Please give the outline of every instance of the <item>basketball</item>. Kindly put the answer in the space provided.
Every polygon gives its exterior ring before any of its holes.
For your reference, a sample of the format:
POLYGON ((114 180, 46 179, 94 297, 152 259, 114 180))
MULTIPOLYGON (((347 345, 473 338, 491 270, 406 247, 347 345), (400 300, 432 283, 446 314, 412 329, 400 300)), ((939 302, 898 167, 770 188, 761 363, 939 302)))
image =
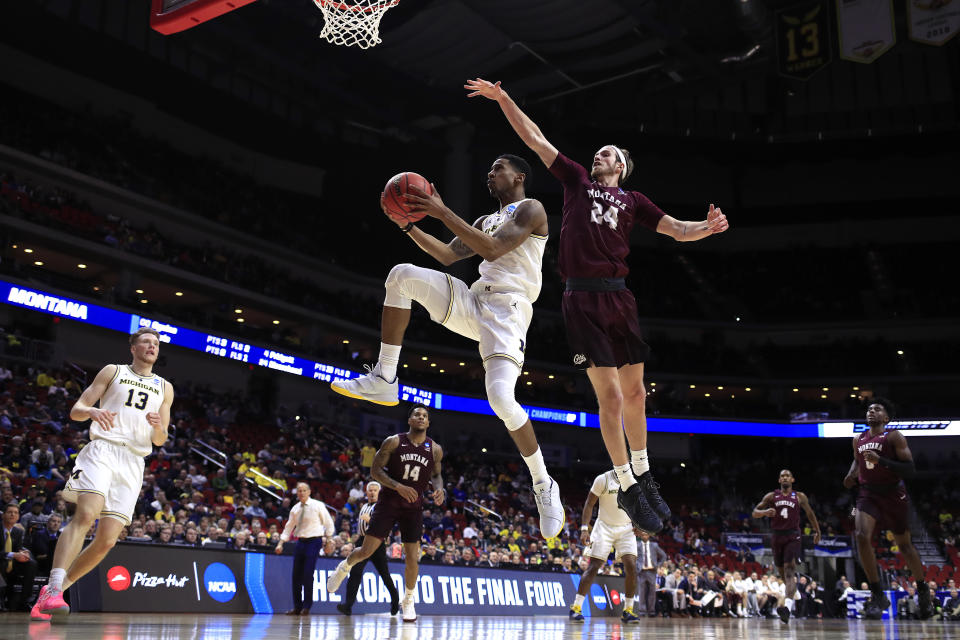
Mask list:
POLYGON ((411 211, 411 207, 404 199, 404 195, 410 192, 410 187, 415 187, 431 195, 434 193, 432 186, 424 177, 414 172, 403 172, 394 176, 387 181, 382 194, 386 211, 391 218, 398 222, 417 222, 424 217, 425 213, 411 211))

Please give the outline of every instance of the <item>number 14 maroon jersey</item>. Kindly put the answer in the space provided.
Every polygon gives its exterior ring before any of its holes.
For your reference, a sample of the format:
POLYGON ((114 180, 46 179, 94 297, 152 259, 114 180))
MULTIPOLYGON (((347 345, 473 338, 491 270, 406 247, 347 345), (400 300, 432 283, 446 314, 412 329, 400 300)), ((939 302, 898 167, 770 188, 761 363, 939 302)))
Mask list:
POLYGON ((395 490, 383 488, 383 498, 397 503, 402 507, 413 508, 422 508, 423 501, 422 496, 426 492, 433 473, 435 464, 433 451, 434 443, 432 439, 427 437, 424 442, 418 445, 411 442, 407 433, 398 434, 399 442, 397 449, 391 454, 386 466, 387 474, 392 478, 400 483, 414 488, 418 494, 418 501, 411 503, 406 501, 395 490))

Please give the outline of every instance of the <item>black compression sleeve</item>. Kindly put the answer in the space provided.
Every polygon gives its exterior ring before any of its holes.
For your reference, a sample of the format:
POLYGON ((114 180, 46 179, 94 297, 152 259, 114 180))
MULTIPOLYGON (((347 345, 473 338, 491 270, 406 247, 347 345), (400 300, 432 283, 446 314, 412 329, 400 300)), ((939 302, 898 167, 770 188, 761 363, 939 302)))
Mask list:
POLYGON ((902 478, 913 478, 916 474, 915 464, 913 460, 907 461, 902 461, 884 457, 879 457, 879 464, 894 471, 896 473, 902 478))

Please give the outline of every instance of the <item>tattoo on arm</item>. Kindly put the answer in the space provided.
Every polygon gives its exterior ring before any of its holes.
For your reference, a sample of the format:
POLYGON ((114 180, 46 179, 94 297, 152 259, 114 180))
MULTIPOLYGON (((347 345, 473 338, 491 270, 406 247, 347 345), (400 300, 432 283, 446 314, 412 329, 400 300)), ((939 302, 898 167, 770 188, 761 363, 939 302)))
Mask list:
POLYGON ((390 436, 385 440, 376 454, 371 469, 371 477, 385 487, 396 490, 399 483, 388 475, 384 469, 388 462, 391 453, 396 450, 398 443, 398 439, 394 436, 390 436))
POLYGON ((459 258, 463 258, 470 257, 476 253, 462 241, 459 237, 455 237, 448 246, 453 253, 459 258))

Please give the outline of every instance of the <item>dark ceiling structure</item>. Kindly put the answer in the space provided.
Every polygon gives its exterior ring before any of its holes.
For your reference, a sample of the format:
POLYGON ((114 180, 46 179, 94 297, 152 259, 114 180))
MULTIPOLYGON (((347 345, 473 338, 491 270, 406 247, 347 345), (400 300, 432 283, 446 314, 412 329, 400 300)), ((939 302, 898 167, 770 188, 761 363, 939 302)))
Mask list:
MULTIPOLYGON (((920 130, 956 130, 960 103, 960 37, 940 48, 918 44, 900 34, 895 48, 869 66, 836 59, 806 82, 778 77, 773 29, 775 12, 789 0, 403 0, 382 19, 380 46, 366 50, 333 46, 318 38, 322 16, 310 0, 261 0, 181 33, 165 37, 149 29, 149 1, 117 2, 109 0, 40 0, 13 4, 0 34, 5 42, 76 68, 183 110, 183 97, 168 95, 194 82, 198 91, 211 91, 299 130, 307 129, 321 136, 342 134, 344 128, 405 143, 460 121, 497 117, 495 110, 478 108, 464 99, 463 80, 479 76, 502 81, 514 97, 540 119, 573 129, 608 128, 669 136, 732 140, 782 140, 911 133, 920 130)), ((903 32, 903 6, 896 2, 898 29, 903 32)))

